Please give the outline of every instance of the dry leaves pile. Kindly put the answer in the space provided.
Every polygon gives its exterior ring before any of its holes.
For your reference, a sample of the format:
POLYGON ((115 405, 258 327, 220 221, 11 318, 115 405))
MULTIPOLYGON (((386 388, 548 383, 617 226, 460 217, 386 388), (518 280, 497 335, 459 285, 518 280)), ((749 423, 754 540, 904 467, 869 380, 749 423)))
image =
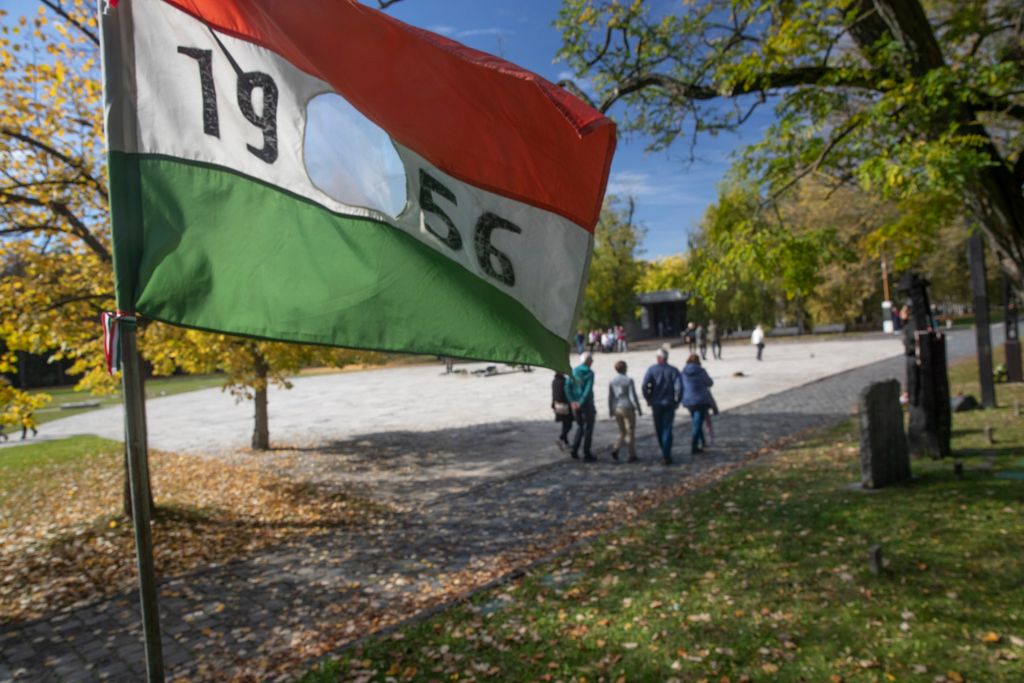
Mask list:
MULTIPOLYGON (((0 510, 0 620, 25 620, 135 588, 135 554, 131 524, 120 514, 123 470, 119 454, 91 458, 83 467, 29 471, 22 486, 8 494, 0 510)), ((388 522, 391 513, 386 507, 334 491, 275 477, 253 465, 156 452, 150 454, 152 483, 158 511, 153 526, 156 565, 160 576, 174 575, 214 563, 222 563, 295 536, 312 534, 331 528, 388 522)))

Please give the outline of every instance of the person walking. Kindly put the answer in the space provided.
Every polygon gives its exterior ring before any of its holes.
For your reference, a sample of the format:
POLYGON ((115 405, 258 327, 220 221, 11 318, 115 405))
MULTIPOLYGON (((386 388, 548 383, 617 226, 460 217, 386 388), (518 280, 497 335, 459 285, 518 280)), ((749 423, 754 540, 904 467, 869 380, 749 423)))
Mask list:
POLYGON ((621 353, 628 352, 627 335, 624 326, 620 325, 616 329, 617 345, 617 351, 621 353))
POLYGON ((682 403, 689 411, 692 417, 691 430, 691 454, 697 454, 703 452, 704 440, 703 428, 705 419, 714 402, 710 392, 713 381, 708 374, 701 366, 700 356, 691 353, 682 372, 682 403))
POLYGON ((575 341, 578 354, 582 354, 585 349, 585 335, 581 330, 576 333, 575 337, 575 341))
POLYGON ((565 386, 566 377, 563 373, 555 371, 552 383, 552 400, 551 407, 554 413, 554 420, 561 424, 561 431, 555 445, 563 452, 567 451, 569 446, 568 437, 574 421, 570 404, 566 395, 565 386))
POLYGON ((664 349, 659 349, 656 355, 656 363, 647 370, 642 383, 642 392, 652 412, 657 440, 661 449, 663 460, 666 465, 672 464, 671 449, 672 449, 674 416, 682 395, 682 386, 680 372, 667 362, 669 353, 664 349))
POLYGON ((591 446, 596 416, 593 388, 594 380, 594 374, 591 368, 593 357, 591 353, 586 353, 581 356, 581 362, 573 371, 571 376, 565 379, 565 392, 570 404, 577 427, 571 447, 571 457, 579 460, 579 448, 583 446, 584 462, 591 462, 597 459, 592 454, 591 446))
POLYGON ((713 320, 709 322, 708 329, 708 336, 710 340, 713 358, 717 360, 722 360, 722 352, 721 336, 716 324, 713 320))
POLYGON ((699 352, 702 360, 706 360, 707 347, 708 335, 706 330, 703 325, 698 325, 696 331, 699 352))
POLYGON ((763 350, 765 345, 764 340, 765 335, 762 327, 759 323, 751 334, 751 344, 757 348, 757 360, 761 362, 763 350))
POLYGON ((683 340, 688 344, 688 350, 690 354, 694 353, 696 348, 696 334, 695 325, 693 322, 689 322, 683 334, 683 340))
POLYGON ((618 440, 612 451, 612 459, 618 460, 619 452, 625 442, 629 452, 628 463, 637 461, 635 445, 635 428, 637 415, 642 415, 633 380, 626 375, 628 364, 624 361, 618 361, 614 366, 617 374, 609 384, 609 415, 616 420, 619 431, 618 440))

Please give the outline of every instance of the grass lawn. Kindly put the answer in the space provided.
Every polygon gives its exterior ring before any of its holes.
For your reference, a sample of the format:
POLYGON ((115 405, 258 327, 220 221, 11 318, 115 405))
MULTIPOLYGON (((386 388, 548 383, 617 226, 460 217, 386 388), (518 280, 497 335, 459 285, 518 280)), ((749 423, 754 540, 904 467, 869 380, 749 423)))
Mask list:
MULTIPOLYGON (((1024 470, 1024 419, 1013 414, 1014 399, 1024 402, 1024 386, 998 385, 1001 408, 954 415, 954 453, 965 464, 962 478, 954 474, 952 461, 913 461, 914 483, 869 494, 849 485, 860 480, 856 423, 847 423, 762 459, 704 491, 664 504, 642 519, 508 583, 387 636, 370 639, 308 673, 303 681, 625 681, 823 681, 1024 682, 1024 480, 1009 477, 1024 470), (880 543, 885 567, 877 575, 869 569, 869 547, 880 543), (995 444, 986 442, 985 427, 994 428, 995 444)), ((951 369, 951 385, 978 395, 976 365, 966 364, 951 369)))
MULTIPOLYGON (((119 393, 105 396, 95 396, 85 392, 75 391, 71 386, 60 386, 33 390, 29 393, 45 393, 53 398, 48 405, 33 414, 39 424, 71 416, 102 407, 107 407, 120 404, 121 400, 119 393), (67 404, 90 403, 97 402, 95 406, 72 408, 61 408, 67 404)), ((154 398, 203 389, 223 386, 224 375, 207 375, 180 376, 149 379, 146 383, 146 398, 154 398)), ((8 427, 9 434, 14 434, 14 439, 20 434, 20 428, 8 427)))
POLYGON ((97 457, 120 453, 122 448, 121 443, 93 436, 79 436, 60 440, 35 443, 30 442, 19 446, 0 449, 0 509, 5 498, 18 488, 24 485, 24 481, 57 469, 65 471, 78 471, 94 462, 97 457))

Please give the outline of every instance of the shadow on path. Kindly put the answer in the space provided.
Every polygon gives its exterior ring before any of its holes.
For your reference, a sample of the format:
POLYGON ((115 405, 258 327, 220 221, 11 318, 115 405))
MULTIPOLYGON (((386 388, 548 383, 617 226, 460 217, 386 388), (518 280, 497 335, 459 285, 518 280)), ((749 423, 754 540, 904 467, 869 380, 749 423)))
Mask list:
MULTIPOLYGON (((638 422, 640 464, 613 463, 607 455, 615 423, 601 419, 594 441, 600 461, 585 466, 555 449, 556 424, 550 421, 500 422, 427 432, 370 433, 313 450, 270 453, 264 463, 300 479, 348 489, 403 509, 385 526, 334 530, 261 551, 255 556, 160 581, 161 613, 168 678, 186 677, 206 680, 244 676, 267 679, 274 670, 289 670, 349 640, 414 614, 592 533, 628 519, 635 498, 731 472, 749 454, 808 430, 829 426, 848 417, 862 388, 870 382, 902 375, 903 359, 898 357, 802 386, 731 410, 715 418, 716 441, 707 452, 671 468, 658 463, 649 416, 638 422)), ((136 596, 132 593, 84 605, 31 622, 0 625, 0 680, 141 680, 144 674, 136 596)), ((676 425, 676 453, 687 451, 689 424, 684 412, 676 425)))

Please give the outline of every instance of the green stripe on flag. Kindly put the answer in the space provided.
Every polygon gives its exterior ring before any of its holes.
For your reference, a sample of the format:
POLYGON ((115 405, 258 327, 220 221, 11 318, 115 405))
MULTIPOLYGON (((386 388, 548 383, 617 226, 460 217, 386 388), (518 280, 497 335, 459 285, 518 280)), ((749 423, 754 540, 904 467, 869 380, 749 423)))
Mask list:
POLYGON ((111 169, 137 164, 141 181, 141 233, 125 235, 125 220, 118 223, 116 242, 131 244, 139 263, 137 273, 123 271, 132 261, 118 258, 118 283, 138 281, 136 311, 150 317, 184 326, 278 340, 359 348, 435 354, 568 369, 568 343, 541 325, 521 303, 400 230, 376 221, 340 215, 269 185, 221 168, 163 157, 140 157, 114 152, 111 169))

